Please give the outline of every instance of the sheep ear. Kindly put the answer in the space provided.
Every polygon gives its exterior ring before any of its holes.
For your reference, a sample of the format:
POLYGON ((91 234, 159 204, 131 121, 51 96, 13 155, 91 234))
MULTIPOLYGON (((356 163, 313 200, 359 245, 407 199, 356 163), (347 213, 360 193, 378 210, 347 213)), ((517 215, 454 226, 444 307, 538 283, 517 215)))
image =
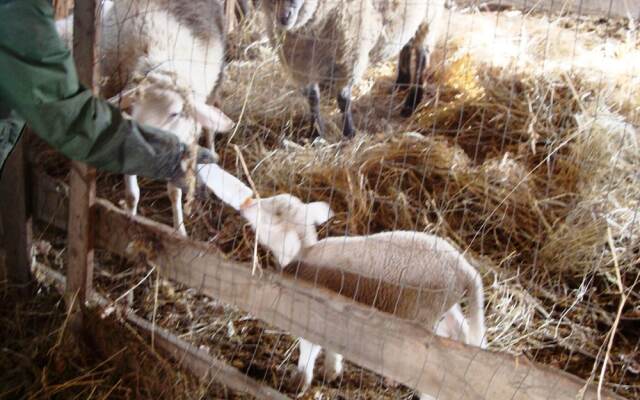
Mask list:
POLYGON ((325 202, 313 202, 306 205, 306 210, 308 218, 315 224, 318 225, 323 223, 334 216, 334 213, 331 209, 329 204, 325 202))
POLYGON ((213 106, 208 105, 204 103, 196 103, 195 108, 196 120, 203 126, 215 132, 229 132, 236 124, 219 109, 213 106))
POLYGON ((295 231, 288 231, 284 233, 284 237, 280 249, 274 252, 281 268, 283 268, 293 261, 300 251, 301 249, 301 244, 300 239, 295 231))
MULTIPOLYGON (((273 254, 281 268, 283 268, 293 261, 300 251, 302 245, 297 233, 293 230, 287 230, 278 225, 272 226, 265 224, 259 227, 257 236, 259 243, 268 248, 273 254)), ((261 218, 261 223, 267 222, 270 218, 261 218)))

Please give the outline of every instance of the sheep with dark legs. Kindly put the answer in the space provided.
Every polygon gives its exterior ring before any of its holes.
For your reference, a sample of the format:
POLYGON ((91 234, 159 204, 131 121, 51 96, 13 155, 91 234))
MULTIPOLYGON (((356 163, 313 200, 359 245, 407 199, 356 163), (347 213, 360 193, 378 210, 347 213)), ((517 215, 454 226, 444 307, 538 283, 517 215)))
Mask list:
POLYGON ((260 4, 265 16, 265 22, 272 43, 277 47, 280 57, 293 79, 302 87, 309 104, 315 132, 321 136, 324 132, 324 124, 320 112, 320 89, 329 89, 337 98, 338 105, 343 115, 342 131, 345 137, 352 137, 355 132, 351 108, 351 87, 360 80, 370 62, 378 62, 400 54, 396 86, 401 87, 410 86, 402 112, 405 116, 411 115, 423 97, 423 76, 429 62, 429 54, 435 44, 441 30, 445 0, 382 0, 378 1, 366 0, 325 1, 317 0, 261 0, 260 4))

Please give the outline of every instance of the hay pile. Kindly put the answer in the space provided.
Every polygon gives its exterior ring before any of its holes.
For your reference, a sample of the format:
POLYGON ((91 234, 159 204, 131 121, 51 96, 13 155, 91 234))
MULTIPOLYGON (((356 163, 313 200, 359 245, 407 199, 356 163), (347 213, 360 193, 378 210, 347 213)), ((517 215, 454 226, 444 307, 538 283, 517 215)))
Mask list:
MULTIPOLYGON (((304 102, 282 77, 280 69, 263 66, 276 62, 267 47, 261 62, 238 62, 230 66, 231 76, 241 80, 251 70, 253 86, 233 89, 228 112, 242 118, 244 132, 230 140, 241 146, 262 197, 286 191, 305 199, 329 201, 337 215, 322 231, 323 235, 363 234, 394 229, 410 229, 432 232, 448 237, 480 262, 487 286, 490 345, 493 349, 528 354, 586 378, 598 375, 621 298, 619 284, 629 298, 622 310, 606 376, 607 383, 627 394, 640 394, 638 320, 640 240, 638 229, 640 202, 640 149, 637 130, 640 123, 640 48, 632 30, 614 37, 605 32, 565 28, 568 17, 556 21, 513 14, 506 15, 452 15, 447 46, 436 54, 430 82, 432 96, 409 122, 397 118, 401 96, 389 93, 394 71, 390 63, 373 69, 358 92, 355 109, 364 132, 349 144, 311 146, 288 132, 304 122, 304 102), (244 91, 244 100, 239 102, 233 93, 244 91), (285 139, 297 140, 300 146, 283 143, 285 139)), ((251 232, 236 229, 243 221, 227 214, 221 235, 239 259, 251 259, 251 232)), ((235 154, 225 149, 223 140, 224 167, 242 177, 235 154)), ((339 120, 332 103, 325 107, 336 126, 339 120)))
MULTIPOLYGON (((356 92, 354 108, 359 134, 349 143, 337 143, 339 119, 334 102, 326 101, 322 111, 329 116, 327 143, 308 144, 310 130, 305 102, 280 69, 275 53, 250 24, 238 35, 249 45, 235 51, 223 89, 224 111, 239 121, 237 131, 217 142, 225 169, 243 178, 240 163, 230 144, 239 145, 262 197, 287 191, 305 200, 328 200, 337 215, 321 229, 321 235, 353 235, 396 229, 411 229, 444 235, 468 253, 483 273, 486 290, 490 349, 528 355, 588 379, 598 379, 613 325, 618 325, 605 376, 606 385, 634 398, 640 396, 640 253, 640 149, 638 133, 640 122, 640 45, 628 21, 615 21, 614 28, 600 29, 597 21, 524 16, 517 14, 456 14, 451 15, 446 46, 435 53, 429 78, 430 96, 410 121, 398 117, 403 93, 392 93, 393 62, 372 68, 356 92), (627 301, 621 308, 621 287, 627 301)), ((288 358, 292 343, 289 337, 254 321, 246 329, 258 329, 256 334, 231 336, 223 340, 211 332, 227 329, 228 321, 242 327, 246 320, 228 310, 221 316, 192 318, 194 307, 204 307, 201 299, 185 290, 168 291, 158 322, 225 356, 232 348, 244 366, 261 365, 255 376, 277 385, 284 375, 278 364, 288 358)), ((238 260, 252 260, 254 237, 241 218, 214 198, 202 203, 188 221, 187 229, 194 238, 212 242, 238 260)), ((348 380, 331 385, 321 382, 309 392, 389 394, 387 387, 351 366, 347 369, 348 380)), ((171 214, 162 183, 142 181, 141 214, 171 225, 171 214)), ((101 176, 98 193, 116 202, 123 196, 120 177, 101 176)), ((117 293, 124 280, 108 279, 100 285, 117 293)), ((154 293, 151 282, 139 288, 142 300, 154 293)), ((148 301, 136 303, 142 315, 153 311, 148 301)), ((274 265, 268 253, 260 251, 262 267, 274 265)))

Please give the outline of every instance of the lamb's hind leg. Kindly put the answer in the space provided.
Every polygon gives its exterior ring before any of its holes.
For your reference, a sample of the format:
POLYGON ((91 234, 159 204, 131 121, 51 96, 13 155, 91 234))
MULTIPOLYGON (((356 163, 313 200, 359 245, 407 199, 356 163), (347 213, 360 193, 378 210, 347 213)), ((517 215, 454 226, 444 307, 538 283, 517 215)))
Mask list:
POLYGON ((167 188, 170 199, 172 205, 173 219, 173 225, 177 232, 184 236, 188 236, 186 230, 184 223, 184 218, 182 204, 182 190, 174 185, 168 182, 167 188))
POLYGON ((323 137, 325 132, 324 123, 321 115, 320 108, 320 89, 318 84, 314 83, 306 87, 303 92, 308 101, 310 109, 313 128, 313 135, 323 137))
POLYGON ((140 195, 140 189, 135 175, 124 175, 125 187, 125 208, 127 212, 134 216, 137 215, 137 208, 139 203, 140 195))
POLYGON ((343 356, 335 352, 326 349, 325 354, 325 361, 324 361, 326 376, 329 381, 333 381, 341 375, 343 371, 343 356))

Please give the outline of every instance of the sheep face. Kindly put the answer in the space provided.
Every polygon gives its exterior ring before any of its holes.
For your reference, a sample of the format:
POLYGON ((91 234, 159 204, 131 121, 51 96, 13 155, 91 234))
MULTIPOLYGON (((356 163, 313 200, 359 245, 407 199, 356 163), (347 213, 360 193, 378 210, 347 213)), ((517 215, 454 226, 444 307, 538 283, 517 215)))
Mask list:
POLYGON ((272 19, 274 24, 285 30, 291 30, 302 26, 310 20, 318 5, 318 0, 263 0, 262 3, 267 15, 272 19))
POLYGON ((184 89, 176 82, 167 77, 148 77, 144 83, 123 102, 125 106, 131 106, 131 116, 140 123, 158 128, 174 133, 183 143, 192 143, 196 141, 201 127, 207 128, 215 132, 226 132, 233 128, 234 124, 224 113, 217 108, 206 104, 202 101, 194 100, 188 90, 184 89))
POLYGON ((242 214, 249 222, 257 233, 257 238, 260 243, 271 250, 281 267, 288 265, 298 255, 302 248, 309 246, 317 242, 317 236, 315 225, 323 223, 329 219, 333 214, 328 204, 324 202, 316 202, 305 204, 296 197, 289 194, 282 194, 260 200, 251 200, 242 205, 241 210, 242 214))

